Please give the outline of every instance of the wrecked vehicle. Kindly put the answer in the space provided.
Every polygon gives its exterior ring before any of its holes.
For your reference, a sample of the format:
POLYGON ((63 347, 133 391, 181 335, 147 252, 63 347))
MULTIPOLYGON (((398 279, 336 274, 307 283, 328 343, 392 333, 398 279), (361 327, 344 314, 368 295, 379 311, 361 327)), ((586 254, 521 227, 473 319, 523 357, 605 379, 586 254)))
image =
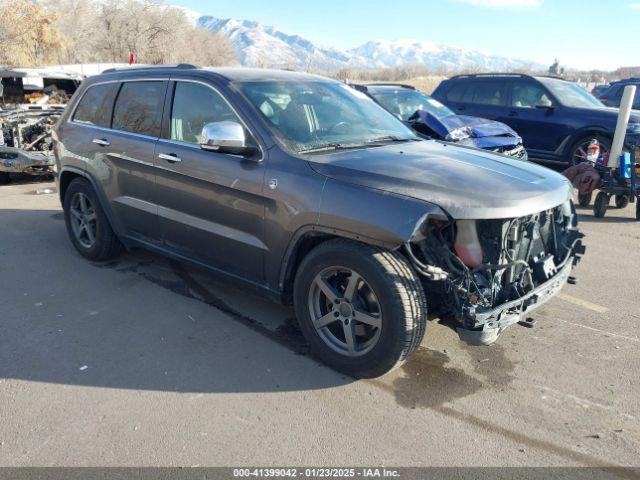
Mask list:
POLYGON ((374 377, 384 374, 407 359, 422 343, 429 311, 454 324, 462 339, 474 345, 492 344, 506 327, 524 318, 562 289, 583 250, 569 183, 563 176, 543 167, 485 151, 422 138, 364 94, 344 84, 309 74, 258 69, 201 69, 184 66, 111 71, 85 81, 55 129, 59 192, 69 239, 81 255, 94 261, 114 258, 124 248, 140 247, 208 268, 294 307, 300 327, 313 353, 331 367, 356 377, 374 377))
POLYGON ((374 83, 365 85, 351 85, 356 89, 365 93, 387 110, 420 134, 433 138, 503 154, 523 160, 528 160, 527 151, 523 145, 522 138, 511 128, 503 123, 483 118, 464 115, 457 115, 450 109, 438 101, 408 85, 374 83))
POLYGON ((33 69, 0 69, 0 184, 9 183, 11 174, 44 175, 52 174, 55 161, 53 156, 51 130, 64 110, 64 106, 80 84, 81 76, 33 69))

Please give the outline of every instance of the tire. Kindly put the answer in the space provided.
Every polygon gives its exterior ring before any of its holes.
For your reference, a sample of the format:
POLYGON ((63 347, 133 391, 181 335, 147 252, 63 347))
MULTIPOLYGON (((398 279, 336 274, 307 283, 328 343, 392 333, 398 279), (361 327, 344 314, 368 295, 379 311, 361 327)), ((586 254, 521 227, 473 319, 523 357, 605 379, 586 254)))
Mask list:
POLYGON ((595 199, 594 206, 594 213, 595 217, 599 218, 603 218, 605 215, 609 205, 610 199, 609 195, 603 192, 599 192, 595 199))
POLYGON ((627 207, 629 203, 629 199, 627 196, 623 195, 616 195, 615 198, 615 204, 618 209, 623 209, 627 207))
POLYGON ((11 182, 11 178, 9 173, 7 172, 0 172, 0 185, 5 185, 10 183, 11 182))
POLYGON ((65 194, 63 205, 65 222, 70 240, 78 252, 87 259, 95 261, 105 261, 116 257, 122 250, 122 245, 114 233, 94 190, 88 181, 78 177, 70 183, 65 194), (78 227, 78 212, 85 220, 85 228, 78 227), (82 208, 82 202, 88 207, 85 214, 82 208), (93 234, 89 236, 88 229, 92 230, 93 234))
POLYGON ((640 199, 637 199, 636 202, 636 220, 640 221, 640 199))
POLYGON ((581 138, 574 143, 569 150, 568 159, 569 165, 576 165, 586 160, 586 149, 584 146, 588 144, 591 140, 596 139, 600 143, 601 151, 609 152, 612 145, 612 139, 602 135, 595 134, 591 135, 588 135, 581 138), (581 153, 581 149, 585 152, 583 156, 581 153))
POLYGON ((591 203, 592 197, 592 193, 589 193, 585 195, 579 195, 578 198, 578 202, 581 207, 586 207, 591 203))
POLYGON ((416 273, 404 257, 397 253, 347 240, 335 239, 324 243, 312 250, 303 260, 297 272, 294 283, 294 305, 299 324, 313 354, 322 361, 336 370, 356 378, 371 378, 380 376, 399 366, 419 347, 424 335, 427 319, 427 305, 424 291, 416 273), (315 327, 314 319, 326 319, 326 326, 315 327), (348 289, 354 278, 359 279, 354 282, 353 295, 349 295, 348 289), (330 286, 330 295, 321 286, 321 281, 330 286), (352 337, 351 346, 347 340, 347 333, 350 329, 352 337), (333 292, 338 301, 330 302, 333 292), (363 324, 357 320, 364 317, 368 320, 363 324), (376 320, 378 327, 370 319, 376 320))

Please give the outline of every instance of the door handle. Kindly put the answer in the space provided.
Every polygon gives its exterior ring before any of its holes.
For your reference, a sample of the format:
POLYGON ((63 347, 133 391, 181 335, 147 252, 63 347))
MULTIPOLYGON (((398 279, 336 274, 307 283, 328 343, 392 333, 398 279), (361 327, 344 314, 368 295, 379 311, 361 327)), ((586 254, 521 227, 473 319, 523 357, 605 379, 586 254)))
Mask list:
POLYGON ((512 112, 509 112, 508 116, 511 117, 517 117, 518 115, 519 114, 515 111, 510 111, 512 112))
POLYGON ((176 155, 171 153, 171 154, 160 153, 158 156, 159 158, 167 161, 171 163, 177 163, 181 162, 181 158, 176 155))
POLYGON ((462 106, 461 106, 457 108, 457 111, 465 111, 466 109, 466 107, 462 106))
POLYGON ((107 139, 103 139, 95 138, 92 141, 93 143, 98 145, 101 146, 109 146, 110 144, 110 143, 107 139))

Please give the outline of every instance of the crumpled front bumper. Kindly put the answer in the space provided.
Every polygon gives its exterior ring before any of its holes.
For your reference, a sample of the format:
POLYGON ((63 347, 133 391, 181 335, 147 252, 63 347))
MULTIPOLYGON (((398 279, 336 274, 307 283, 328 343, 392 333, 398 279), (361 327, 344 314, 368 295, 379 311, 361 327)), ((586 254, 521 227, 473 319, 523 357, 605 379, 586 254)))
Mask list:
POLYGON ((12 147, 0 146, 0 172, 15 173, 21 173, 33 175, 37 175, 53 173, 53 167, 55 164, 55 160, 54 156, 48 156, 39 152, 30 152, 12 147))
POLYGON ((577 255, 585 252, 582 243, 579 239, 574 244, 571 253, 560 267, 557 273, 546 282, 538 286, 523 296, 515 300, 504 303, 490 310, 470 312, 466 319, 473 322, 473 328, 466 328, 458 327, 457 331, 461 340, 471 345, 478 346, 491 345, 507 327, 522 320, 524 316, 541 306, 555 296, 564 286, 570 276, 573 266, 577 264, 580 257, 577 255))

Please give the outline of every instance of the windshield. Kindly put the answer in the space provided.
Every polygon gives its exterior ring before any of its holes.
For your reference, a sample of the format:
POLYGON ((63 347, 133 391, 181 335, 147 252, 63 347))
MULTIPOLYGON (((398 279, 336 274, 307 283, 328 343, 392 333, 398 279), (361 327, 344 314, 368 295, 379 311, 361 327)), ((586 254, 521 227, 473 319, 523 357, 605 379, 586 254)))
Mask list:
POLYGON ((539 78, 539 81, 549 89, 562 105, 575 108, 594 108, 603 107, 604 105, 592 95, 574 83, 562 80, 547 78, 539 78))
POLYGON ((407 122, 417 111, 424 110, 439 119, 450 116, 455 114, 450 109, 441 103, 425 94, 414 90, 403 89, 380 92, 371 92, 374 98, 386 109, 400 119, 407 122))
POLYGON ((272 129, 287 148, 294 152, 301 153, 333 149, 353 148, 387 143, 417 140, 418 138, 412 131, 365 95, 344 84, 320 81, 266 81, 241 83, 237 85, 253 105, 267 120, 272 129))

